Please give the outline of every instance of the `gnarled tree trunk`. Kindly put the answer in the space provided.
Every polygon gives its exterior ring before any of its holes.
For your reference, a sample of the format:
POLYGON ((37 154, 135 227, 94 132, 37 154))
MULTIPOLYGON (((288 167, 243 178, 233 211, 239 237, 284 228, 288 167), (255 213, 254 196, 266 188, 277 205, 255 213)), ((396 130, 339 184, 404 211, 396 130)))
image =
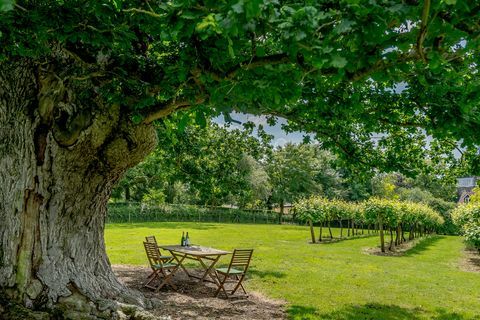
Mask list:
POLYGON ((121 300, 128 303, 143 304, 141 295, 127 290, 114 276, 105 250, 104 229, 107 202, 112 188, 126 169, 141 161, 156 145, 156 132, 151 126, 141 125, 134 126, 127 116, 122 115, 120 107, 108 107, 101 105, 101 99, 96 97, 94 91, 78 87, 85 84, 72 82, 55 73, 54 67, 39 67, 27 61, 0 63, 0 294, 30 309, 62 311, 67 318, 74 318, 79 314, 108 318, 115 318, 115 306, 112 300, 121 300), (90 97, 81 99, 76 96, 78 91, 91 93, 90 97))

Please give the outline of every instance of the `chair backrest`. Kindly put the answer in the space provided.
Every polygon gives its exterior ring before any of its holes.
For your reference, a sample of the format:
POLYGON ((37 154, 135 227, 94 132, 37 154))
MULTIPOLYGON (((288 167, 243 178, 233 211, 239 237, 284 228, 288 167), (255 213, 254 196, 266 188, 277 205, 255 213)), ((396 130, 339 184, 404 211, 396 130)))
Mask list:
POLYGON ((150 236, 145 237, 146 241, 146 242, 155 244, 157 247, 158 252, 160 256, 162 255, 160 249, 159 247, 158 249, 158 244, 156 240, 155 236, 152 235, 150 236))
POLYGON ((235 249, 232 255, 232 260, 231 258, 230 264, 228 268, 228 272, 232 268, 243 270, 243 272, 246 272, 249 266, 253 253, 253 249, 235 249))
POLYGON ((160 254, 158 250, 157 246, 155 243, 147 242, 143 242, 147 257, 151 266, 153 267, 153 265, 158 265, 162 266, 163 264, 161 259, 160 258, 160 254))
POLYGON ((146 242, 151 243, 153 243, 157 245, 157 242, 155 236, 152 235, 150 236, 145 237, 146 241, 146 242))

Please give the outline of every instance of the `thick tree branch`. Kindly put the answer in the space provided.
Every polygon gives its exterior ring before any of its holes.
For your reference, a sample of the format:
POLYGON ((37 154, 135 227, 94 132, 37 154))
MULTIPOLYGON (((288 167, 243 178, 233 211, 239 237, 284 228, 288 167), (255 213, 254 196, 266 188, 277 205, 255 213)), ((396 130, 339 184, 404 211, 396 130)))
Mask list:
POLYGON ((427 32, 428 23, 431 4, 431 0, 424 0, 424 4, 422 12, 420 31, 417 40, 417 49, 418 53, 424 62, 426 60, 425 54, 424 50, 423 45, 427 32))
POLYGON ((234 77, 238 71, 243 70, 249 70, 253 69, 267 65, 281 64, 290 62, 288 55, 284 53, 262 57, 255 57, 248 61, 243 62, 235 66, 228 71, 226 77, 230 79, 234 77))
POLYGON ((193 101, 189 99, 179 100, 173 100, 165 105, 156 106, 149 108, 145 114, 145 119, 141 122, 144 124, 149 124, 156 120, 163 118, 171 114, 176 111, 183 109, 189 108, 189 107, 203 103, 207 97, 206 95, 199 95, 193 101))
MULTIPOLYGON (((232 80, 240 70, 250 70, 268 65, 272 65, 288 63, 294 63, 287 54, 283 53, 278 54, 264 57, 255 57, 250 60, 242 62, 231 68, 227 72, 223 73, 217 71, 205 70, 204 72, 212 77, 216 81, 221 82, 219 81, 232 80)), ((352 73, 347 73, 348 80, 353 82, 358 81, 377 71, 384 70, 398 63, 402 63, 410 61, 416 60, 420 57, 414 50, 401 55, 395 60, 390 60, 382 58, 370 66, 352 73)), ((338 73, 338 69, 326 70, 317 70, 324 75, 333 75, 338 73)))
POLYGON ((391 125, 396 126, 407 128, 425 128, 426 126, 426 124, 413 121, 392 121, 391 119, 385 118, 380 117, 379 119, 378 117, 378 121, 382 123, 391 125))
POLYGON ((106 75, 106 73, 97 71, 98 72, 93 72, 89 74, 78 76, 73 76, 68 79, 79 81, 85 81, 94 78, 105 77, 106 75))
POLYGON ((382 58, 376 62, 372 65, 364 69, 356 71, 356 72, 348 74, 349 80, 353 82, 358 81, 366 77, 375 72, 384 70, 395 65, 395 64, 408 62, 409 61, 413 61, 418 59, 418 55, 413 51, 402 55, 398 59, 390 61, 382 58))
POLYGON ((129 9, 125 9, 121 11, 126 12, 140 13, 148 15, 155 18, 162 18, 166 16, 164 15, 155 13, 155 12, 142 9, 135 8, 131 8, 129 9))
POLYGON ((268 65, 272 65, 286 63, 291 62, 287 54, 283 53, 262 57, 254 57, 248 60, 242 62, 234 66, 224 73, 216 71, 206 71, 214 80, 220 82, 220 81, 229 80, 233 79, 237 73, 241 70, 250 70, 268 65))

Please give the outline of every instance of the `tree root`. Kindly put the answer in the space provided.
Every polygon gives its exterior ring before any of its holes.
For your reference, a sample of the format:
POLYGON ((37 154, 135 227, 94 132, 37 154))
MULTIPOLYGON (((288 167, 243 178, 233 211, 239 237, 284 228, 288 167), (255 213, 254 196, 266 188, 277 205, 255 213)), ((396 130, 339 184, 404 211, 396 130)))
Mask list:
MULTIPOLYGON (((96 302, 90 301, 83 295, 75 293, 68 297, 62 298, 54 305, 52 309, 38 310, 32 310, 12 300, 7 299, 5 294, 0 291, 0 319, 5 320, 23 320, 27 319, 36 320, 108 320, 114 319, 117 320, 167 320, 171 318, 167 316, 155 316, 143 307, 133 304, 124 303, 112 300, 101 300, 96 302)), ((152 302, 146 301, 145 305, 152 307, 152 302)), ((128 300, 132 301, 136 299, 125 299, 122 296, 122 300, 128 300)))

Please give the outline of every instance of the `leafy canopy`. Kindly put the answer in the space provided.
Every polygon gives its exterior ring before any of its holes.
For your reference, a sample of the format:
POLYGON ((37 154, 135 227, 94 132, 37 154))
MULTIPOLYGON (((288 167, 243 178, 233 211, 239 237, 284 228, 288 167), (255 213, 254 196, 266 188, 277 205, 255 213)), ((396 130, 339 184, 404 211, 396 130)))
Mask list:
POLYGON ((103 99, 97 108, 107 108, 116 103, 137 123, 150 123, 180 109, 195 110, 198 123, 205 123, 205 117, 236 110, 288 117, 292 130, 298 128, 317 133, 326 146, 340 150, 359 161, 380 163, 391 168, 405 154, 420 155, 422 144, 424 133, 443 139, 454 139, 466 145, 477 145, 480 140, 479 84, 478 59, 480 40, 480 3, 473 1, 402 1, 386 0, 364 3, 358 0, 320 1, 239 0, 213 1, 172 0, 168 1, 103 0, 95 1, 24 1, 1 0, 0 8, 0 60, 28 59, 38 66, 51 65, 56 75, 66 83, 89 82, 89 95, 95 94, 103 99), (381 158, 367 159, 375 143, 372 139, 372 133, 381 133, 380 148, 392 146, 394 156, 383 153, 381 158), (67 59, 70 63, 58 63, 67 59))

